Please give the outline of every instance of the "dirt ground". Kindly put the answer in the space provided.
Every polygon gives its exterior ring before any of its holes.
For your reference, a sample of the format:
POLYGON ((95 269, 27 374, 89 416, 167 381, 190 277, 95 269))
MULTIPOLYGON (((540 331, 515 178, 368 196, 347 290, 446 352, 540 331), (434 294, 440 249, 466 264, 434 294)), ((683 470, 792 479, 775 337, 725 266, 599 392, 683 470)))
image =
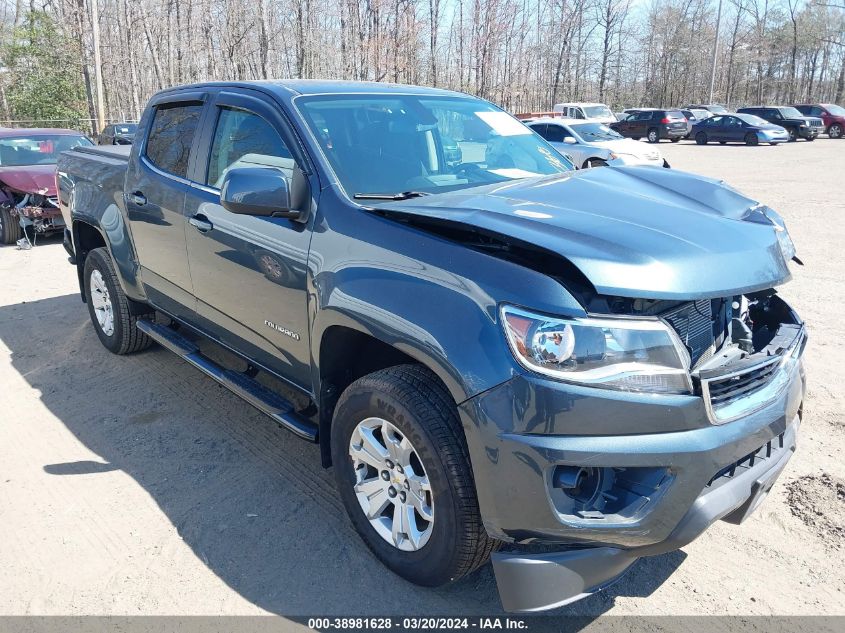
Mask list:
MULTIPOLYGON (((319 467, 318 449, 275 427, 259 413, 160 347, 128 358, 112 356, 99 344, 78 294, 76 277, 58 239, 49 239, 27 252, 0 246, 0 614, 496 614, 501 612, 490 566, 452 586, 433 590, 415 587, 390 574, 368 553, 348 522, 328 472, 319 467)), ((682 551, 640 561, 627 577, 609 589, 557 612, 561 614, 845 614, 845 422, 843 416, 845 369, 841 357, 845 335, 845 141, 820 140, 773 147, 659 145, 674 167, 720 178, 775 208, 786 218, 805 267, 794 266, 794 280, 781 291, 809 324, 807 366, 810 384, 798 451, 760 511, 741 527, 719 523, 682 551)))

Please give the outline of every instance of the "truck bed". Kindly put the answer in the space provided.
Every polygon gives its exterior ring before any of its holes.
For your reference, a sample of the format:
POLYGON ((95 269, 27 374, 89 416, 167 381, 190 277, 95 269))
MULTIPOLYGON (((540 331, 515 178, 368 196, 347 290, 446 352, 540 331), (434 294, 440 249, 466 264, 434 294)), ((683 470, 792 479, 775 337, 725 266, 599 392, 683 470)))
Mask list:
MULTIPOLYGON (((69 188, 72 183, 77 205, 82 205, 76 212, 97 218, 101 218, 109 206, 117 203, 123 211, 123 191, 131 146, 80 146, 60 154, 57 163, 57 170, 60 181, 65 180, 69 188)), ((67 200, 59 205, 65 222, 68 227, 72 226, 71 210, 67 207, 67 200)))

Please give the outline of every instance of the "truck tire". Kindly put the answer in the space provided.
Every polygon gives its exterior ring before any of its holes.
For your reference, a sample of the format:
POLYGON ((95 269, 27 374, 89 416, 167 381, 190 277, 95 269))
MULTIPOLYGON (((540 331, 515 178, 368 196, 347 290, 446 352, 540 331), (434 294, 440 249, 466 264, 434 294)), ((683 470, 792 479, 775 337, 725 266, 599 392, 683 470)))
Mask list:
POLYGON ((148 315, 131 315, 127 298, 120 287, 112 261, 107 249, 102 247, 90 251, 85 260, 83 276, 85 297, 91 319, 99 339, 106 348, 113 353, 120 355, 132 353, 145 349, 151 345, 152 341, 147 335, 137 329, 136 324, 139 318, 148 315))
POLYGON ((18 218, 11 215, 11 210, 3 205, 0 209, 0 243, 5 244, 15 244, 18 240, 22 238, 23 234, 18 218))
POLYGON ((485 563, 498 543, 487 535, 481 520, 467 448, 456 407, 448 392, 432 372, 419 365, 400 365, 369 374, 352 383, 342 394, 336 406, 331 431, 331 451, 339 493, 354 526, 368 547, 385 566, 408 581, 425 586, 438 586, 465 576, 485 563))
POLYGON ((787 127, 788 137, 788 141, 791 142, 796 142, 798 138, 798 134, 797 129, 793 127, 789 127, 788 129, 787 127))

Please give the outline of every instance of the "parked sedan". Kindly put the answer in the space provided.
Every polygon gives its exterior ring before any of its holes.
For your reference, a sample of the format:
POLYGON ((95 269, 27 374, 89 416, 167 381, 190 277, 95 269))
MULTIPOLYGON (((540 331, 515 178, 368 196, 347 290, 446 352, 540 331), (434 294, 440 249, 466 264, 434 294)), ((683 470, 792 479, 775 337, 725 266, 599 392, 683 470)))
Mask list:
POLYGON ((623 136, 637 140, 644 137, 651 143, 656 143, 667 138, 675 143, 688 134, 686 118, 679 110, 651 108, 642 108, 629 111, 631 115, 623 121, 610 124, 611 128, 623 136))
POLYGON ((577 166, 584 168, 611 165, 637 165, 668 166, 660 152, 656 149, 637 141, 626 139, 606 125, 596 121, 588 121, 569 119, 544 118, 526 122, 529 126, 560 152, 569 155, 577 166))
POLYGON ((772 124, 756 116, 748 114, 727 114, 725 115, 717 115, 697 123, 693 127, 692 136, 699 145, 704 145, 711 141, 716 141, 722 144, 730 142, 743 142, 748 145, 756 145, 760 143, 767 143, 774 145, 789 141, 789 135, 783 127, 772 124))

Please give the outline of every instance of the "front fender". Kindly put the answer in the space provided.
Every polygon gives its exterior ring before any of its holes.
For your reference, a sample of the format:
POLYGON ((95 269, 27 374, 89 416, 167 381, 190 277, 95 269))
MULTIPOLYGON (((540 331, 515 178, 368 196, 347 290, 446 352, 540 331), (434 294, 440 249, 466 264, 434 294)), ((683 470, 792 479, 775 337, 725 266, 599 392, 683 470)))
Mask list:
MULTIPOLYGON (((458 404, 511 378, 518 369, 499 324, 498 305, 509 303, 551 313, 574 316, 583 315, 585 311, 563 285, 548 276, 410 225, 339 204, 328 219, 319 216, 311 246, 311 260, 321 265, 313 277, 311 338, 314 357, 318 360, 324 333, 335 324, 359 330, 397 349, 426 365, 440 377, 458 404)), ((314 385, 320 385, 319 365, 314 362, 314 385)))

